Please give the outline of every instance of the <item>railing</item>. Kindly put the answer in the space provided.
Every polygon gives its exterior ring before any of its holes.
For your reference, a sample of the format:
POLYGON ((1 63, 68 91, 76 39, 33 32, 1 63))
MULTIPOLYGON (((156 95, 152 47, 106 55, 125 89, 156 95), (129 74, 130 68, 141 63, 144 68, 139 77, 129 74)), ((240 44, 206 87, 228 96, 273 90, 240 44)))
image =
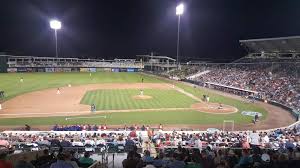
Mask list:
POLYGON ((105 166, 99 161, 98 161, 94 163, 90 166, 87 168, 97 168, 102 167, 100 168, 104 168, 107 166, 105 166))

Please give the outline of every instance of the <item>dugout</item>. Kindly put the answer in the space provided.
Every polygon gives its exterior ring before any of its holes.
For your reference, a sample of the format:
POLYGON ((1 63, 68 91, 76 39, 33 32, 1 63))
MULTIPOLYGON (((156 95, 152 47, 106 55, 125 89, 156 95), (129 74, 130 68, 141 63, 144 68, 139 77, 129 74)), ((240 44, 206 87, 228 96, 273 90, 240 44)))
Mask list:
POLYGON ((6 55, 0 55, 0 71, 1 73, 6 72, 7 72, 8 64, 7 65, 8 56, 6 55))

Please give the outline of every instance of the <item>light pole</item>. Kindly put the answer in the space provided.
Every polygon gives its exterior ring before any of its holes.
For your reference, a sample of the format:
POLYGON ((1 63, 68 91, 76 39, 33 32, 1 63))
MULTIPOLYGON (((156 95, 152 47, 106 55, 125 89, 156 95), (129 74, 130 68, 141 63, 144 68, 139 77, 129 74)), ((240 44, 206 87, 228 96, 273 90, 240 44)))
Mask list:
POLYGON ((57 20, 51 20, 50 22, 50 26, 53 30, 54 28, 55 36, 55 44, 56 54, 56 58, 58 58, 58 54, 57 39, 57 30, 61 29, 61 22, 57 20))
POLYGON ((184 6, 182 3, 180 4, 176 7, 176 14, 178 17, 178 24, 177 39, 177 70, 179 67, 179 51, 180 35, 180 16, 183 14, 184 10, 184 6))

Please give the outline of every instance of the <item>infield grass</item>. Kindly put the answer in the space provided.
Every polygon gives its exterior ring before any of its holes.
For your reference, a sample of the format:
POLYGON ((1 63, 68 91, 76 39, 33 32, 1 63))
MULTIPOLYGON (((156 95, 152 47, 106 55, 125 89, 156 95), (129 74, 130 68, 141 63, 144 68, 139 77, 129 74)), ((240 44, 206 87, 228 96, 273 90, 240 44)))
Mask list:
POLYGON ((151 96, 151 99, 135 99, 132 97, 140 94, 140 90, 136 89, 114 89, 112 90, 100 90, 88 91, 84 96, 81 101, 82 104, 86 104, 88 105, 95 104, 97 110, 110 110, 133 109, 146 109, 169 108, 189 108, 192 104, 198 102, 193 99, 175 90, 148 89, 144 89, 144 95, 151 96))

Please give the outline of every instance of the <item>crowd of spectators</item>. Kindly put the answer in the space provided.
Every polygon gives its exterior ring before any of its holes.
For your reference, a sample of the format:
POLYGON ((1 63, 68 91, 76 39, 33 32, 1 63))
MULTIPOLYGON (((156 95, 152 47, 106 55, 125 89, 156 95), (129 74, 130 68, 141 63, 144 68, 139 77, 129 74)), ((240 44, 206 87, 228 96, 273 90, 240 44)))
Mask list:
POLYGON ((291 71, 286 69, 288 68, 283 69, 279 72, 271 72, 269 69, 262 66, 252 66, 247 65, 243 66, 224 66, 211 68, 210 72, 205 74, 201 76, 196 80, 204 82, 210 82, 238 88, 250 90, 258 92, 259 96, 264 98, 268 100, 274 101, 296 109, 300 109, 300 95, 299 78, 300 72, 297 76, 298 71, 291 71))
POLYGON ((161 132, 159 131, 150 136, 151 142, 155 145, 156 149, 155 155, 151 154, 150 150, 146 149, 142 157, 134 151, 129 152, 126 159, 122 162, 124 168, 135 167, 146 167, 151 168, 155 167, 176 168, 194 168, 199 167, 210 168, 219 167, 217 168, 246 167, 296 167, 300 166, 300 125, 296 125, 295 127, 288 129, 279 129, 274 131, 264 132, 258 132, 254 131, 250 132, 226 132, 204 133, 182 132, 181 131, 169 133, 161 132))
POLYGON ((300 111, 300 71, 299 66, 297 67, 300 63, 287 64, 287 63, 282 64, 278 64, 266 63, 260 64, 256 64, 214 64, 208 65, 204 64, 196 66, 189 66, 192 68, 184 68, 180 70, 171 71, 168 76, 180 76, 182 79, 182 76, 186 77, 193 74, 205 71, 209 73, 205 73, 193 80, 200 82, 204 86, 209 86, 204 84, 207 82, 214 83, 231 87, 236 87, 236 88, 249 90, 257 92, 259 97, 268 100, 274 101, 297 110, 300 111))
POLYGON ((124 168, 143 168, 141 167, 150 168, 203 168, 249 168, 253 167, 260 168, 282 168, 295 168, 299 167, 300 163, 300 152, 299 148, 295 149, 289 149, 285 151, 263 150, 257 147, 253 147, 252 149, 214 149, 208 148, 201 150, 194 148, 189 149, 187 148, 183 148, 179 146, 179 147, 173 150, 160 150, 157 155, 153 157, 149 155, 150 152, 146 150, 143 157, 136 155, 134 151, 129 152, 126 159, 122 163, 124 168))
MULTIPOLYGON (((298 163, 300 159, 300 125, 298 124, 291 128, 281 129, 265 132, 248 131, 242 132, 213 132, 179 131, 165 131, 159 130, 153 132, 149 131, 147 141, 143 140, 142 135, 138 134, 135 130, 129 131, 107 131, 110 133, 91 133, 87 132, 75 133, 44 132, 30 133, 23 132, 16 134, 10 133, 6 134, 2 133, 0 136, 0 146, 10 148, 19 146, 24 143, 32 148, 38 148, 42 146, 49 148, 54 148, 83 147, 87 153, 82 157, 74 160, 75 155, 72 152, 59 150, 57 154, 50 154, 46 149, 44 156, 29 164, 38 165, 46 164, 49 166, 62 165, 75 167, 78 165, 90 164, 94 162, 89 157, 90 152, 98 152, 94 150, 86 150, 89 148, 105 147, 116 148, 116 152, 129 152, 127 158, 122 163, 124 167, 165 167, 169 168, 200 167, 274 167, 291 167, 298 163), (154 152, 147 147, 142 155, 137 153, 137 147, 141 148, 143 143, 147 143, 152 144, 155 148, 154 152)), ((0 164, 5 164, 4 161, 3 155, 0 159, 0 164)), ((25 165, 30 163, 20 161, 18 164, 25 165)))
POLYGON ((50 153, 48 149, 44 149, 41 156, 39 156, 34 160, 28 161, 27 156, 23 155, 18 161, 14 162, 10 161, 11 160, 6 159, 7 155, 6 153, 1 153, 0 156, 0 167, 3 168, 77 168, 81 167, 82 168, 86 168, 90 166, 97 161, 93 160, 90 156, 90 152, 85 152, 84 155, 80 156, 74 151, 69 151, 65 150, 64 151, 62 147, 58 152, 54 152, 50 153))

